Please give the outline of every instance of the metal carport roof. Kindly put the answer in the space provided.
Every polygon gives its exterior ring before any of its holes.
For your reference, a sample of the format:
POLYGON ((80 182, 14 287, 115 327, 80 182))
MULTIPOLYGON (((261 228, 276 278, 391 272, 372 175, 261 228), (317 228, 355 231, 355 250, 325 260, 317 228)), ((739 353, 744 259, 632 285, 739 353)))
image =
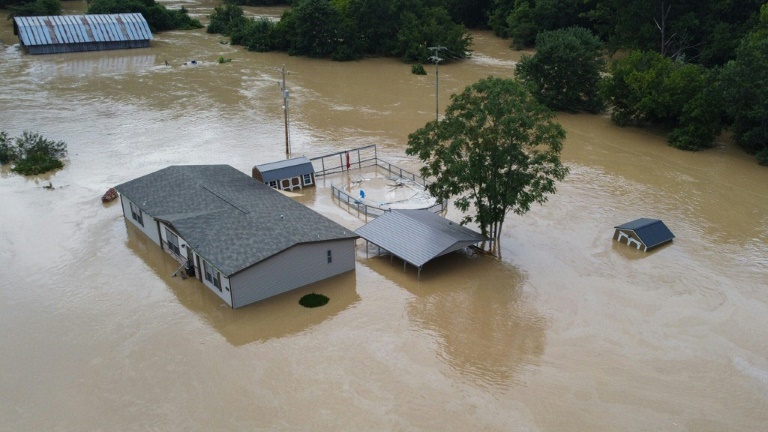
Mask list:
POLYGON ((386 212, 372 221, 356 230, 361 237, 420 269, 425 264, 432 259, 473 244, 488 240, 485 236, 459 224, 439 216, 427 210, 411 210, 399 209, 386 212))

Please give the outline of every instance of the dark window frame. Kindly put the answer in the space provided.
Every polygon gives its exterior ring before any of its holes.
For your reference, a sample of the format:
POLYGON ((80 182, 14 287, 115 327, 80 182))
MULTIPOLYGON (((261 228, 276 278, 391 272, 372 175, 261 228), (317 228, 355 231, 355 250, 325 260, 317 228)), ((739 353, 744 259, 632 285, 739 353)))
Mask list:
POLYGON ((174 233, 167 227, 165 227, 166 233, 166 242, 168 249, 175 253, 177 256, 181 256, 179 240, 179 236, 174 233), (172 241, 173 238, 176 241, 172 241))
POLYGON ((142 210, 136 205, 132 202, 129 201, 130 209, 132 214, 132 218, 137 222, 143 227, 144 227, 142 210))

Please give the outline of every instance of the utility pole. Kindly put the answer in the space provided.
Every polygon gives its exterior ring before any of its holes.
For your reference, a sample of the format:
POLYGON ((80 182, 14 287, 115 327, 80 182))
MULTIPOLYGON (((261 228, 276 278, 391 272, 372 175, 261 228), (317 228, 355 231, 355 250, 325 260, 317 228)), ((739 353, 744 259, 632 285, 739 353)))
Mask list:
POLYGON ((285 143, 286 159, 290 158, 289 126, 289 119, 288 121, 289 113, 289 92, 286 87, 286 74, 285 65, 283 64, 281 69, 282 75, 282 82, 277 84, 280 84, 281 90, 283 97, 284 123, 285 127, 285 143))
POLYGON ((438 63, 444 59, 439 57, 440 50, 446 49, 448 48, 438 45, 434 47, 429 47, 427 48, 435 54, 429 57, 429 60, 432 60, 435 64, 436 69, 435 73, 436 105, 436 122, 440 121, 439 120, 439 104, 438 106, 439 98, 439 70, 438 63))

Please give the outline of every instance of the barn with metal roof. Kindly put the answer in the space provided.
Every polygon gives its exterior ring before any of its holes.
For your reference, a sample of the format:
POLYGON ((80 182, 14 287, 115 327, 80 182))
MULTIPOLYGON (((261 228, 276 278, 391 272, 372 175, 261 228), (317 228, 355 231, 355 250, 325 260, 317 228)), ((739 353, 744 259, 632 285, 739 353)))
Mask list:
POLYGON ((676 237, 674 235, 662 221, 658 219, 640 218, 615 227, 614 239, 620 242, 625 238, 627 245, 631 246, 636 245, 638 249, 645 251, 671 241, 676 237))
POLYGON ((26 49, 29 54, 44 54, 121 49, 142 48, 149 47, 150 41, 153 37, 146 20, 140 13, 124 13, 120 14, 104 14, 14 17, 14 34, 18 36, 22 47, 26 49))
POLYGON ((252 177, 274 188, 282 190, 291 190, 315 185, 315 173, 314 168, 310 160, 304 156, 290 159, 258 165, 252 168, 252 177))
POLYGON ((466 227, 435 214, 428 210, 414 210, 399 209, 388 211, 355 231, 367 241, 376 245, 403 260, 405 266, 407 262, 417 267, 419 276, 422 267, 428 262, 438 257, 474 244, 488 240, 488 238, 466 227))
POLYGON ((231 307, 236 308, 321 280, 355 269, 355 241, 357 234, 228 165, 189 165, 168 167, 116 186, 120 199, 125 219, 175 258, 202 282, 231 307))

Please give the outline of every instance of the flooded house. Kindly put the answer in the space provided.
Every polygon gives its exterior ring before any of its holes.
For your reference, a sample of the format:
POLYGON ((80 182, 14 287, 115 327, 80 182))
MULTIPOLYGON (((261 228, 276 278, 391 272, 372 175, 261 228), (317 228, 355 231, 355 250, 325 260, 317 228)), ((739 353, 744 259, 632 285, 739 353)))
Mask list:
POLYGON ((174 257, 195 277, 230 306, 236 308, 355 269, 355 241, 357 234, 228 165, 187 165, 168 167, 116 186, 125 219, 174 257))
POLYGON ((102 14, 13 17, 14 34, 18 36, 22 47, 30 54, 45 54, 122 49, 141 48, 148 48, 153 37, 147 22, 141 13, 123 13, 119 14, 102 14))
POLYGON ((292 190, 295 188, 301 189, 315 184, 315 173, 314 168, 310 160, 305 157, 298 157, 285 160, 258 165, 252 168, 252 177, 268 185, 273 188, 283 190, 292 190))
POLYGON ((614 239, 619 242, 625 240, 628 246, 635 246, 639 250, 648 251, 648 250, 672 241, 676 237, 660 219, 640 218, 620 225, 615 226, 614 239))

